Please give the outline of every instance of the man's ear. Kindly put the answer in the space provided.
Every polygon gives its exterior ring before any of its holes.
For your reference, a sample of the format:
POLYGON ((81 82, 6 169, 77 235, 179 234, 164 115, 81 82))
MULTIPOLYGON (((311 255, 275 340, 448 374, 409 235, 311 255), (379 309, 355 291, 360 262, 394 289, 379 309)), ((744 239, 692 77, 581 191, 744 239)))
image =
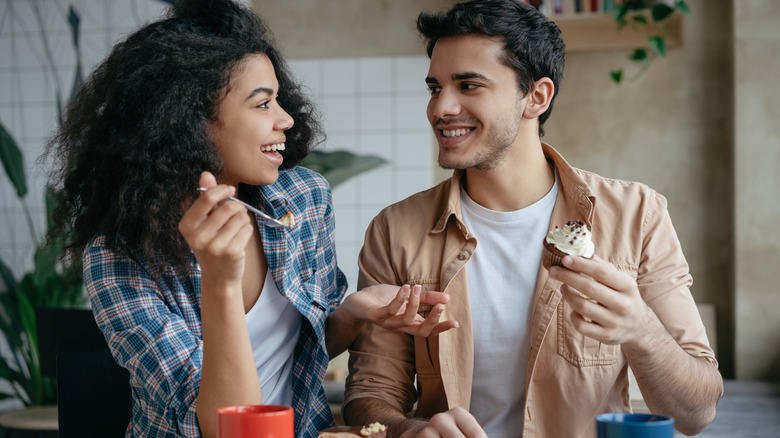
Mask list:
POLYGON ((554 94, 554 85, 551 79, 547 77, 543 77, 535 82, 526 97, 528 98, 523 114, 524 117, 528 119, 534 119, 539 117, 548 109, 554 94))

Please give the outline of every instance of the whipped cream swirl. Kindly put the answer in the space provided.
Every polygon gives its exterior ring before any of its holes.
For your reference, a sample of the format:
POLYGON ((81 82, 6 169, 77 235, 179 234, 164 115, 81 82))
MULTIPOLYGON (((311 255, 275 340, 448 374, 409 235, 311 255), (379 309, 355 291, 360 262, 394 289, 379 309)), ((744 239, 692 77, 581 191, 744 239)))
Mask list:
POLYGON ((591 233, 583 221, 569 221, 562 227, 555 226, 555 229, 549 231, 546 238, 547 243, 551 244, 564 253, 574 256, 581 256, 587 258, 591 258, 594 253, 594 245, 591 238, 591 233))

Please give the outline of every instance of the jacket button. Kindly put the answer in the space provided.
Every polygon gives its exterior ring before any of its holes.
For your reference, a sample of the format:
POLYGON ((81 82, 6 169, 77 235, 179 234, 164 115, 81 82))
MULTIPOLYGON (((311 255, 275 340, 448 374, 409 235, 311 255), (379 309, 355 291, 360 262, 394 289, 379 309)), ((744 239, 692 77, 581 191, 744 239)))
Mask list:
POLYGON ((465 250, 458 255, 458 260, 462 261, 467 259, 469 256, 469 252, 465 250))

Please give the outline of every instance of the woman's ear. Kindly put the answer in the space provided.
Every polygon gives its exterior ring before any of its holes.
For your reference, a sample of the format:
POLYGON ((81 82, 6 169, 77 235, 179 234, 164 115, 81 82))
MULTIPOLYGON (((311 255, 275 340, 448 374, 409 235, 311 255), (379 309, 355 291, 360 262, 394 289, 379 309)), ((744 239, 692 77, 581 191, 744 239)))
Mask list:
POLYGON ((549 107, 554 93, 554 85, 551 79, 547 77, 543 77, 535 82, 526 97, 528 98, 523 114, 524 117, 528 119, 535 119, 542 115, 549 107))

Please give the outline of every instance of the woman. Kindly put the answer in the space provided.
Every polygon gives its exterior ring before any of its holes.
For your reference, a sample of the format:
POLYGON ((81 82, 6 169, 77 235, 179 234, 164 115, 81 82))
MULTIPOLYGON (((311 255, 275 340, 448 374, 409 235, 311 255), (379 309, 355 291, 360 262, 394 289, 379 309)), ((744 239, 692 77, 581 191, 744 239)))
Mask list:
POLYGON ((68 248, 72 256, 83 258, 85 286, 97 321, 117 362, 130 372, 134 411, 126 436, 153 437, 182 436, 214 436, 215 409, 228 405, 271 403, 292 404, 296 413, 296 436, 311 436, 334 423, 321 385, 328 359, 346 349, 366 321, 417 335, 434 334, 456 326, 452 321, 438 323, 446 296, 438 293, 419 294, 419 288, 381 286, 351 294, 339 305, 346 289, 345 277, 337 267, 333 241, 334 227, 330 190, 321 175, 296 166, 320 132, 312 107, 292 78, 264 23, 248 10, 228 0, 178 0, 164 19, 141 28, 115 47, 78 92, 48 150, 59 162, 54 178, 63 188, 52 235, 73 229, 68 248), (234 195, 276 217, 291 213, 297 224, 285 229, 268 228, 237 202, 225 201, 234 195), (426 320, 416 314, 420 302, 435 306, 426 320))

